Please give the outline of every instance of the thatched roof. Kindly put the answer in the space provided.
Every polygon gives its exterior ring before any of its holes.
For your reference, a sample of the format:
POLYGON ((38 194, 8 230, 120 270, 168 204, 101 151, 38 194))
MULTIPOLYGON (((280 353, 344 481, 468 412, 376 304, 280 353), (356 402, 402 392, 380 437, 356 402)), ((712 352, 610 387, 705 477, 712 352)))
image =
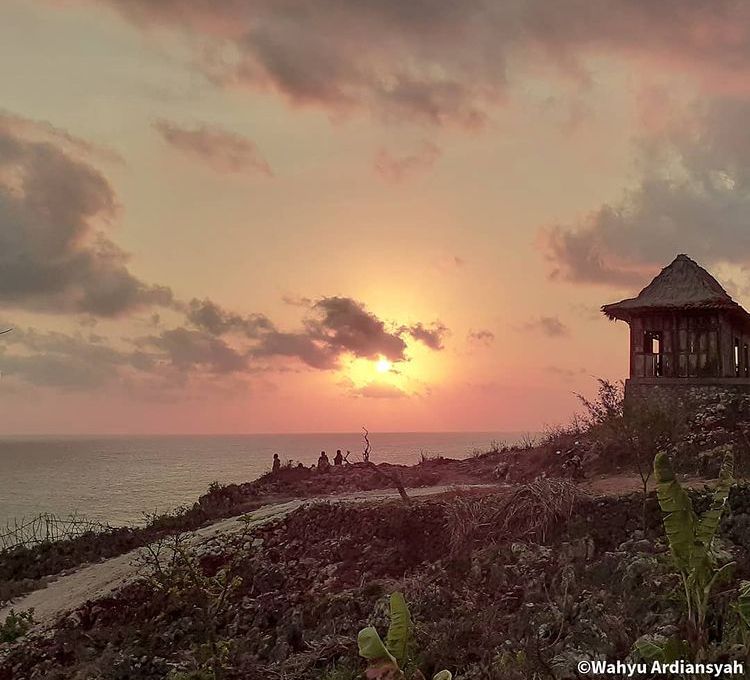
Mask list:
POLYGON ((611 319, 627 320, 640 313, 648 312, 686 310, 725 310, 739 314, 747 321, 750 316, 738 303, 734 301, 712 275, 686 255, 680 254, 635 297, 601 307, 603 313, 611 319))

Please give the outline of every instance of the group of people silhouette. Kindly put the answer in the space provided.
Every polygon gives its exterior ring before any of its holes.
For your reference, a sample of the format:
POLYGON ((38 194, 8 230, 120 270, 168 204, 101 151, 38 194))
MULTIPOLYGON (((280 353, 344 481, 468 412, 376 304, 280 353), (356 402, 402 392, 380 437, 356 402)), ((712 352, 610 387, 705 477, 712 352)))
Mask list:
MULTIPOLYGON (((320 472, 326 472, 330 471, 331 466, 340 466, 347 462, 351 451, 347 451, 346 456, 343 455, 341 450, 337 449, 332 465, 325 450, 322 450, 317 462, 317 466, 313 465, 312 467, 317 469, 320 472)), ((278 454, 274 454, 273 459, 272 471, 277 473, 281 468, 281 461, 278 454)), ((296 467, 301 468, 305 466, 300 462, 296 467)))

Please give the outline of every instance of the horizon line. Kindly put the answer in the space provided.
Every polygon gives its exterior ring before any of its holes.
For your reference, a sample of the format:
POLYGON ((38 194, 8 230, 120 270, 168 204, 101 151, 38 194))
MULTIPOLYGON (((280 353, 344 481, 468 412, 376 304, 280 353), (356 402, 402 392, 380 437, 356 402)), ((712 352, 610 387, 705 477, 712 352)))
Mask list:
MULTIPOLYGON (((338 435, 361 434, 361 430, 338 430, 324 431, 315 431, 235 432, 200 433, 178 432, 103 432, 99 433, 95 432, 62 433, 58 432, 30 432, 0 433, 0 439, 16 437, 233 437, 256 436, 309 435, 338 435)), ((529 434, 540 433, 544 429, 538 429, 520 428, 522 429, 472 430, 367 430, 371 434, 529 434)))

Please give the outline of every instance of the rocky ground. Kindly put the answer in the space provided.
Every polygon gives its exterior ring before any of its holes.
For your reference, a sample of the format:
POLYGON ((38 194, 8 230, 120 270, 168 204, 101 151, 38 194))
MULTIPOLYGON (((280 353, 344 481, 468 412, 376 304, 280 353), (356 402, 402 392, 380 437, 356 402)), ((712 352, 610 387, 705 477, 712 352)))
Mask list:
MULTIPOLYGON (((140 579, 100 600, 85 604, 47 632, 34 633, 5 648, 0 663, 0 679, 100 679, 225 678, 343 679, 359 677, 362 669, 356 650, 356 632, 369 622, 385 628, 385 596, 397 588, 405 593, 416 623, 415 658, 426 673, 446 666, 460 679, 574 677, 577 659, 594 657, 625 658, 640 634, 672 634, 680 624, 679 583, 670 566, 655 504, 649 505, 647 530, 642 531, 640 497, 589 497, 567 483, 544 480, 500 492, 467 495, 454 493, 407 504, 399 500, 353 505, 322 503, 299 509, 280 521, 207 543, 197 552, 170 551, 170 558, 146 560, 140 579)), ((730 620, 730 603, 737 579, 745 575, 750 536, 750 490, 738 486, 731 495, 732 514, 724 521, 722 541, 739 563, 731 582, 725 585, 713 616, 730 620)))
MULTIPOLYGON (((0 553, 0 606, 26 592, 57 579, 48 592, 32 593, 44 603, 83 575, 105 570, 117 560, 128 577, 110 582, 88 601, 68 599, 69 611, 41 606, 36 626, 25 634, 27 619, 0 618, 0 680, 231 680, 243 678, 346 680, 361 677, 363 667, 357 655, 356 634, 367 623, 385 630, 387 594, 404 591, 416 625, 412 658, 426 675, 447 666, 458 680, 577 677, 577 660, 632 658, 634 642, 642 635, 685 636, 681 583, 672 565, 653 491, 647 501, 645 518, 633 450, 663 446, 664 421, 640 417, 636 431, 623 419, 621 403, 605 383, 598 402, 591 404, 589 421, 552 432, 534 447, 499 447, 461 462, 434 457, 414 466, 352 464, 323 473, 288 466, 243 485, 214 486, 191 507, 154 519, 147 527, 114 529, 61 542, 18 548, 0 553), (289 511, 266 522, 220 520, 285 503, 289 511), (389 488, 391 498, 354 503, 333 502, 349 494, 363 494, 389 488), (444 491, 458 484, 481 484, 484 488, 444 491), (310 504, 297 499, 311 498, 330 499, 310 504)), ((748 406, 707 402, 695 411, 687 425, 671 433, 667 448, 681 473, 691 473, 696 507, 707 505, 699 473, 711 478, 726 450, 733 450, 739 477, 748 469, 750 425, 743 418, 748 406)), ((736 605, 739 581, 749 576, 750 488, 741 484, 733 488, 717 547, 737 565, 716 590, 707 621, 710 655, 715 661, 748 656, 748 642, 739 625, 736 605)))

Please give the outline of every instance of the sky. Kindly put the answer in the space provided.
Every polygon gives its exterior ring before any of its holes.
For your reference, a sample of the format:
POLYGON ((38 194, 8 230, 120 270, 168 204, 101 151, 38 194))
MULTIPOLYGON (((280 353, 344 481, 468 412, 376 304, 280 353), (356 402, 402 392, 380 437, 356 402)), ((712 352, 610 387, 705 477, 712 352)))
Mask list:
POLYGON ((523 431, 567 421, 577 409, 576 393, 592 394, 597 379, 627 377, 627 326, 605 320, 598 307, 635 294, 682 251, 710 269, 741 304, 750 303, 750 3, 719 0, 524 0, 224 0, 3 0, 0 13, 0 326, 15 329, 0 337, 0 433, 222 433, 343 431, 523 431))

